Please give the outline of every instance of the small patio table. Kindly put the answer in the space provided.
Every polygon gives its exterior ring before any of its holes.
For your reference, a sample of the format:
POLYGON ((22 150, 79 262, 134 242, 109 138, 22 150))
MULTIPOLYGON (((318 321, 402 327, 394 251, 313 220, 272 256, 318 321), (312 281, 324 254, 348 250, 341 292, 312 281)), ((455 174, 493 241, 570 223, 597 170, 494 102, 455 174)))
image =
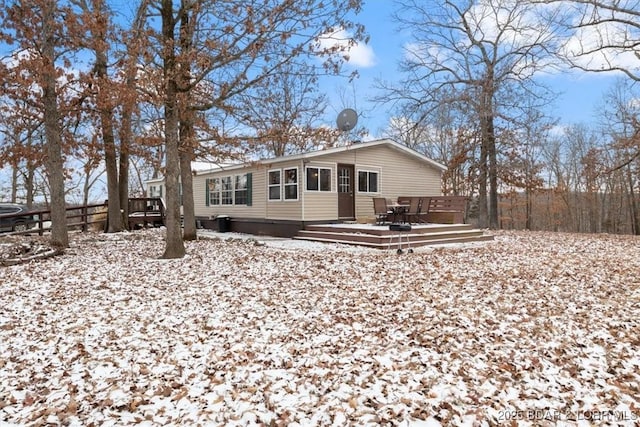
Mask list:
POLYGON ((409 204, 400 204, 396 202, 394 202, 390 204, 389 203, 388 208, 392 211, 393 219, 393 223, 398 222, 398 217, 403 218, 405 214, 410 206, 409 204))

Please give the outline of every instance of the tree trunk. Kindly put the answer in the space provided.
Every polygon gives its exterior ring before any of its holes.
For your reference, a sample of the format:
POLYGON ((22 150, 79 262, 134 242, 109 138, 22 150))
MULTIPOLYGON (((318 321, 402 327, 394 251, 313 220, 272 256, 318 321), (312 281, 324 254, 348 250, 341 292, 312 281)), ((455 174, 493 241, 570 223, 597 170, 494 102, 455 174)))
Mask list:
POLYGON ((128 209, 129 187, 129 152, 131 129, 131 116, 124 113, 123 111, 122 124, 121 123, 122 129, 120 135, 119 175, 118 182, 119 187, 118 192, 119 194, 120 208, 122 212, 123 224, 124 229, 128 229, 128 221, 127 221, 129 213, 128 209))
MULTIPOLYGON (((114 111, 112 99, 113 94, 107 73, 108 67, 108 60, 106 52, 106 43, 97 42, 106 39, 107 23, 100 21, 92 31, 92 35, 94 39, 95 67, 94 67, 98 88, 96 101, 99 114, 103 140, 105 168, 107 179, 108 211, 108 222, 106 230, 107 233, 121 232, 124 228, 121 210, 118 179, 117 156, 114 132, 114 111)), ((103 13, 104 7, 102 0, 95 0, 94 5, 94 12, 103 13)))
MULTIPOLYGON (((119 134, 120 143, 119 158, 119 177, 118 181, 119 187, 119 191, 120 207, 123 212, 124 223, 124 227, 128 229, 129 202, 128 204, 129 194, 130 149, 133 145, 133 118, 134 104, 129 95, 125 96, 125 100, 122 104, 122 113, 121 126, 119 134)), ((127 71, 126 90, 128 95, 136 92, 136 83, 135 74, 138 68, 134 67, 130 67, 127 71)))
POLYGON ((34 200, 34 186, 35 168, 31 162, 27 159, 27 166, 26 164, 27 169, 25 177, 26 201, 27 207, 32 208, 34 200))
POLYGON ((18 170, 19 168, 17 162, 13 161, 11 167, 12 167, 11 186, 11 203, 16 203, 17 199, 18 176, 18 170))
POLYGON ((83 204, 84 206, 88 205, 89 195, 89 193, 91 185, 90 180, 91 182, 90 176, 90 172, 86 173, 85 174, 83 185, 83 204))
POLYGON ((165 141, 166 156, 165 175, 166 197, 166 242, 165 251, 162 257, 166 259, 181 258, 186 254, 180 224, 180 211, 178 185, 178 180, 180 173, 179 139, 178 132, 179 120, 177 108, 177 71, 174 41, 174 33, 175 21, 173 15, 173 2, 169 0, 162 0, 161 14, 162 18, 164 91, 165 141))
POLYGON ((56 2, 49 1, 45 3, 43 10, 43 31, 44 39, 42 51, 44 61, 42 73, 42 83, 44 114, 44 126, 46 145, 47 161, 46 161, 51 201, 51 219, 52 223, 51 238, 51 245, 60 248, 65 248, 69 246, 66 213, 66 206, 64 186, 64 164, 62 154, 62 132, 57 102, 56 83, 57 76, 55 64, 55 14, 56 2))
POLYGON ((531 230, 532 228, 531 222, 532 220, 532 197, 531 193, 532 189, 529 185, 527 185, 525 199, 526 206, 525 207, 526 212, 525 213, 525 229, 527 230, 531 230))
POLYGON ((193 193, 193 178, 191 168, 191 163, 194 157, 195 138, 194 125, 194 112, 191 107, 192 97, 192 90, 187 89, 191 79, 191 58, 192 42, 194 31, 189 12, 184 12, 181 17, 180 28, 180 46, 182 61, 180 65, 180 88, 181 92, 180 119, 180 166, 182 190, 183 225, 183 239, 188 241, 197 239, 196 230, 194 200, 193 193))
POLYGON ((107 178, 108 210, 108 216, 107 233, 121 232, 124 229, 120 204, 120 199, 118 179, 117 158, 113 128, 113 111, 108 105, 104 105, 104 102, 98 101, 100 111, 104 147, 105 161, 105 167, 107 178))
POLYGON ((627 178, 629 191, 629 205, 630 213, 631 233, 635 235, 640 235, 640 216, 638 212, 638 208, 636 200, 636 195, 634 191, 634 182, 633 177, 630 164, 626 169, 627 178))
POLYGON ((478 223, 479 228, 487 228, 489 224, 488 217, 487 190, 487 152, 485 140, 482 137, 481 143, 479 173, 479 186, 478 209, 479 218, 478 223))
POLYGON ((479 226, 482 228, 493 227, 490 220, 491 214, 491 210, 487 199, 488 193, 488 185, 491 174, 491 170, 489 164, 490 144, 489 123, 491 119, 490 103, 487 100, 486 89, 484 89, 482 95, 482 104, 479 111, 480 121, 480 133, 481 137, 479 187, 479 226))
POLYGON ((182 151, 180 154, 180 172, 182 188, 183 225, 183 239, 188 241, 197 239, 195 217, 195 211, 193 191, 193 177, 191 169, 191 159, 192 157, 190 153, 182 151))
POLYGON ((495 135, 495 131, 493 119, 493 114, 487 116, 487 149, 488 167, 489 189, 489 207, 488 211, 489 215, 489 227, 496 230, 499 226, 498 221, 498 204, 497 157, 495 135))

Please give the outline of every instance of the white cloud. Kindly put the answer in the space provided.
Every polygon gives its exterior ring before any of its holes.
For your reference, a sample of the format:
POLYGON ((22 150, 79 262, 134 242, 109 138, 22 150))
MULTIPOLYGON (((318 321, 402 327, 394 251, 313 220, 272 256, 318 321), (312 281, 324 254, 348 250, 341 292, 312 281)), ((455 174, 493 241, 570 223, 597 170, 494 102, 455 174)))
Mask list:
POLYGON ((577 64, 585 68, 596 70, 617 67, 630 70, 637 69, 639 64, 637 56, 631 48, 624 49, 620 46, 628 45, 630 36, 626 27, 618 23, 608 22, 601 24, 582 28, 573 35, 564 46, 563 53, 577 64), (603 49, 602 46, 612 46, 603 49))
POLYGON ((376 61, 375 54, 371 46, 357 42, 350 46, 352 36, 346 30, 342 29, 332 33, 323 35, 319 39, 319 43, 322 48, 340 47, 345 48, 349 51, 342 54, 348 57, 347 63, 355 67, 369 68, 376 65, 376 61))

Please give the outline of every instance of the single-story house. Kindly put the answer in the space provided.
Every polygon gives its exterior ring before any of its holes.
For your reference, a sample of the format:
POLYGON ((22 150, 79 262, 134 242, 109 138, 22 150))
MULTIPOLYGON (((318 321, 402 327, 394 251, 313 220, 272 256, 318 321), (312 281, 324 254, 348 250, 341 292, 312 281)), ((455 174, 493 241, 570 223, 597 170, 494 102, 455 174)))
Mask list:
MULTIPOLYGON (((195 171, 193 183, 196 220, 201 227, 216 229, 220 223, 219 218, 229 217, 232 231, 281 236, 293 236, 306 225, 348 221, 373 222, 375 218, 372 199, 376 197, 396 198, 400 196, 441 196, 441 176, 447 167, 407 147, 389 139, 381 139, 305 153, 195 171)), ((147 193, 149 197, 163 197, 163 179, 147 180, 147 193)))

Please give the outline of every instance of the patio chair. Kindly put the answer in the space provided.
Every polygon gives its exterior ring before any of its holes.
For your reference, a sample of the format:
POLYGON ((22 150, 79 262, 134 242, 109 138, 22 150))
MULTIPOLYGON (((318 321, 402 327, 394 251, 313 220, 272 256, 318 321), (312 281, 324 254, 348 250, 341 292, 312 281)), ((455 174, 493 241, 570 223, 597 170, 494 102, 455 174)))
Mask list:
POLYGON ((413 197, 405 196, 399 196, 397 199, 397 204, 404 205, 409 205, 412 198, 413 197))
POLYGON ((373 198, 374 210, 376 217, 376 224, 381 225, 388 221, 393 212, 388 208, 386 198, 373 198))
POLYGON ((423 198, 419 197, 411 197, 409 208, 406 212, 404 216, 404 222, 411 224, 411 223, 416 222, 421 222, 421 217, 423 202, 423 198))

